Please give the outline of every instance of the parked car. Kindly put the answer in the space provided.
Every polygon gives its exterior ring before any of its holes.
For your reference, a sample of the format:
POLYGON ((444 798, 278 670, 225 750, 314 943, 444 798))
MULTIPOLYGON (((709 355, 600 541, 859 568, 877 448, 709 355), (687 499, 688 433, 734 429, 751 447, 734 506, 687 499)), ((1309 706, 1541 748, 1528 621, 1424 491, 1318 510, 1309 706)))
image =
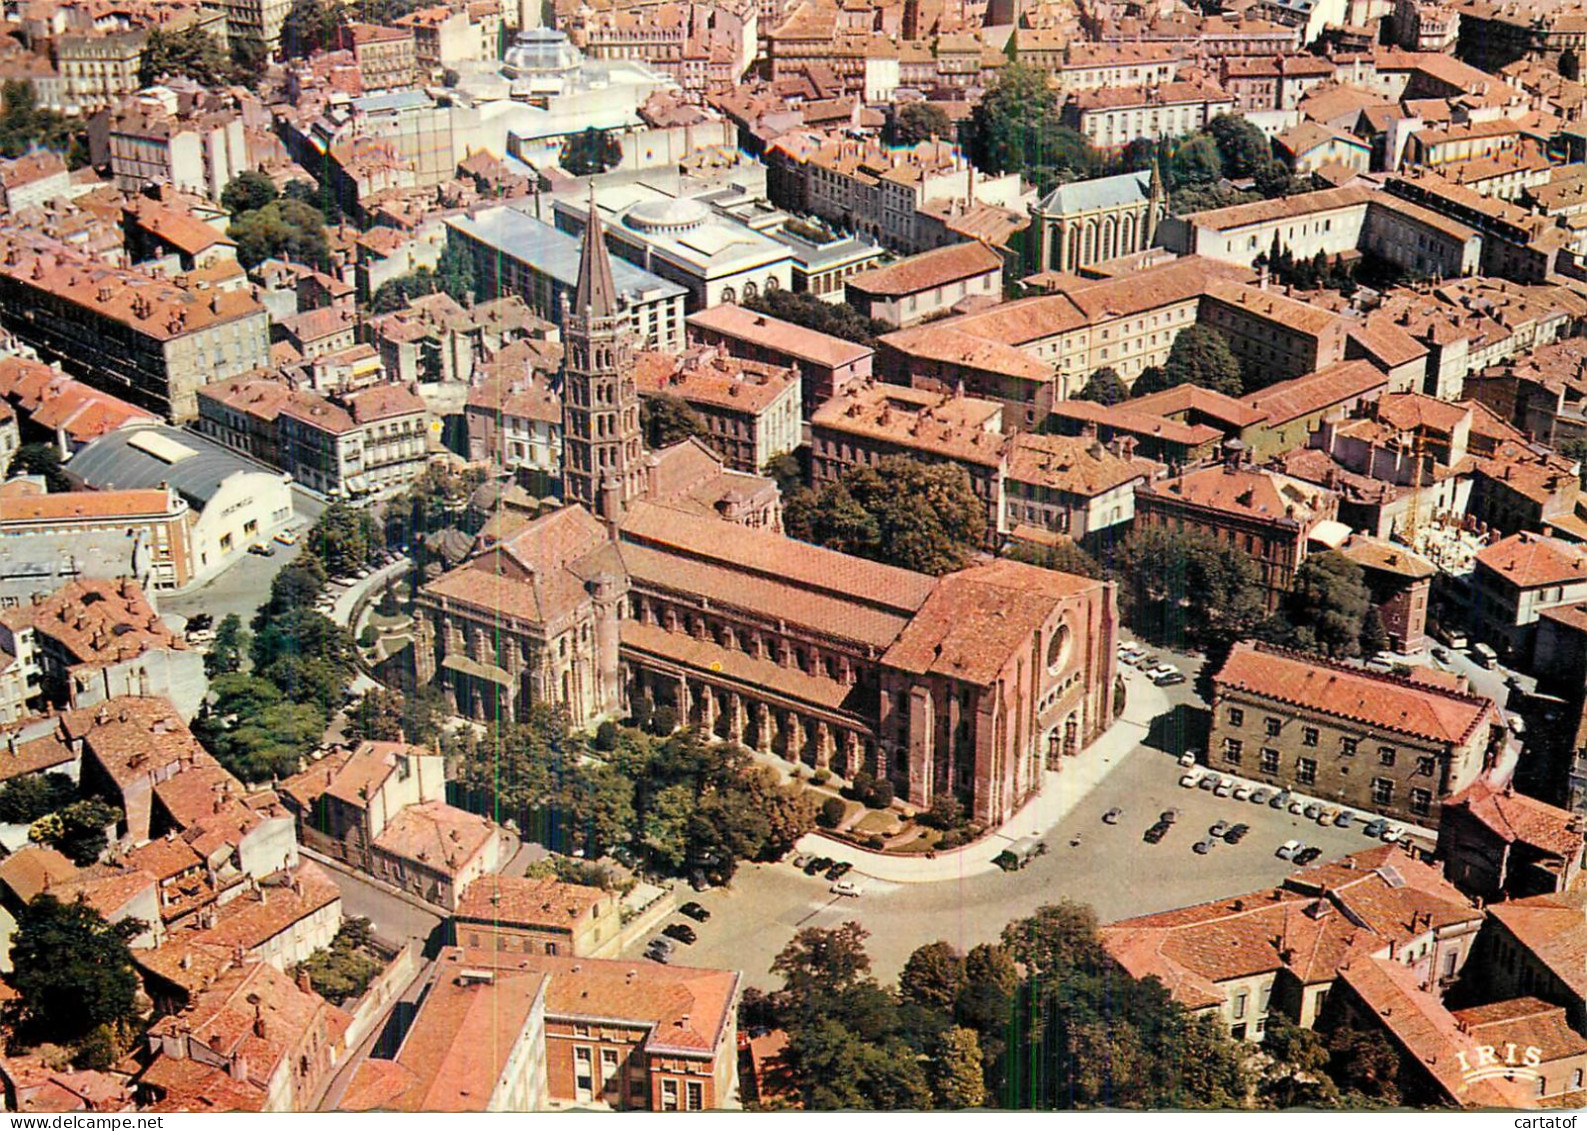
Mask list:
POLYGON ((1143 838, 1146 843, 1153 844, 1159 843, 1169 831, 1171 826, 1162 822, 1153 825, 1146 830, 1143 838))
POLYGON ((298 536, 296 532, 291 530, 278 531, 274 536, 274 540, 280 544, 286 546, 293 546, 298 540, 298 536))
POLYGON ((835 881, 844 877, 854 866, 848 862, 836 862, 826 872, 826 878, 830 881, 835 881))
POLYGON ((1207 774, 1198 781, 1197 788, 1204 790, 1214 790, 1221 784, 1222 780, 1217 774, 1207 774))
POLYGON ((1319 803, 1314 802, 1305 804, 1301 812, 1307 819, 1315 820, 1323 813, 1323 806, 1319 803))
POLYGON ((1321 848, 1314 846, 1310 846, 1305 848, 1294 856, 1293 861, 1296 865, 1303 866, 1308 866, 1319 858, 1322 852, 1321 848))
POLYGON ((808 861, 803 869, 806 875, 813 876, 824 871, 834 863, 830 858, 822 857, 817 857, 808 861))
POLYGON ((1225 835, 1226 842, 1232 844, 1239 844, 1250 832, 1250 826, 1242 822, 1234 824, 1225 835))
POLYGON ((1170 825, 1177 822, 1181 814, 1179 810, 1174 808, 1170 808, 1162 812, 1159 819, 1159 823, 1170 825))
POLYGON ((1441 647, 1435 647, 1430 650, 1433 658, 1441 662, 1448 662, 1449 656, 1447 651, 1441 647))
POLYGON ((1232 793, 1233 800, 1244 801, 1249 800, 1252 794, 1252 790, 1250 786, 1242 783, 1236 786, 1232 793))
POLYGON ((1123 814, 1123 810, 1118 807, 1113 807, 1106 812, 1102 818, 1103 822, 1110 825, 1115 825, 1123 814))
POLYGON ((651 960, 661 964, 668 964, 670 961, 670 952, 662 951, 654 949, 648 949, 645 956, 651 960))
POLYGON ((1198 854, 1205 855, 1211 851, 1212 847, 1215 842, 1211 839, 1204 839, 1197 842, 1193 845, 1193 851, 1198 854))
POLYGON ((1212 825, 1209 829, 1208 836, 1215 838, 1222 839, 1229 830, 1231 826, 1227 821, 1219 820, 1212 825))
POLYGON ((1348 810, 1341 810, 1334 819, 1334 826, 1341 828, 1348 828, 1352 826, 1354 818, 1352 813, 1348 810))
POLYGON ((1279 859, 1292 860, 1305 847, 1301 841, 1294 839, 1285 841, 1277 850, 1276 855, 1279 859))
POLYGON ((1182 673, 1175 671, 1152 678, 1153 682, 1156 686, 1163 687, 1181 684, 1186 682, 1186 678, 1182 673))
POLYGON ((1160 664, 1146 670, 1146 674, 1154 680, 1160 677, 1177 673, 1177 669, 1171 665, 1165 664, 1160 664))
POLYGON ((688 901, 679 908, 679 913, 700 923, 709 921, 712 913, 695 901, 688 901))
POLYGON ((266 557, 272 557, 275 553, 275 548, 270 544, 262 541, 253 543, 249 548, 250 553, 266 557))
POLYGON ((1225 779, 1214 789, 1215 796, 1227 798, 1231 796, 1234 788, 1234 784, 1231 780, 1225 779))
POLYGON ((831 885, 829 890, 834 894, 845 897, 857 897, 861 894, 860 889, 854 881, 843 879, 831 885))
POLYGON ((1323 808, 1319 814, 1315 819, 1319 825, 1329 826, 1334 824, 1339 815, 1340 810, 1330 806, 1323 808))
POLYGON ((800 853, 794 856, 791 861, 792 866, 799 869, 803 869, 810 859, 808 855, 800 853))
POLYGON ((1308 803, 1302 800, 1291 800, 1288 806, 1289 813, 1296 815, 1303 815, 1308 803))
POLYGON ((1253 804, 1262 805, 1266 805, 1272 795, 1272 791, 1265 787, 1259 787, 1253 790, 1249 799, 1253 804))
POLYGON ((1201 780, 1201 775, 1194 773, 1188 773, 1181 776, 1179 780, 1179 786, 1186 788, 1193 788, 1197 787, 1201 780))
POLYGON ((1396 826, 1391 826, 1381 834, 1381 839, 1386 843, 1397 843, 1404 839, 1406 835, 1405 831, 1402 827, 1396 826))
POLYGON ((663 930, 664 935, 687 945, 693 944, 697 938, 697 934, 691 927, 681 923, 672 923, 663 930))
POLYGON ((1192 752, 1187 752, 1180 755, 1178 759, 1179 766, 1188 767, 1196 766, 1196 757, 1192 752))
POLYGON ((1284 809, 1290 804, 1291 796, 1287 790, 1279 790, 1271 799, 1268 803, 1272 809, 1284 809))
POLYGON ((1388 822, 1385 819, 1379 818, 1366 823, 1363 828, 1363 833, 1367 836, 1375 839, 1381 836, 1388 826, 1388 822))
POLYGON ((652 938, 647 948, 651 950, 659 950, 664 952, 671 953, 675 948, 673 942, 664 934, 652 938))

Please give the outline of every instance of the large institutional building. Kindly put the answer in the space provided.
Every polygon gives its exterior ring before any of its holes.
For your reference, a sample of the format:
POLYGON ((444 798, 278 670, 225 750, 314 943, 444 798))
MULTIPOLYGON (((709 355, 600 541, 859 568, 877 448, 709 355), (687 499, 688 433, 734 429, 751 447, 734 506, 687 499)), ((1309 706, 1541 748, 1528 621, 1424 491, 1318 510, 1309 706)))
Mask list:
POLYGON ((596 215, 581 254, 574 308, 564 322, 564 507, 513 531, 423 589, 417 654, 420 680, 437 679, 457 711, 478 719, 518 717, 534 701, 565 705, 576 727, 624 714, 641 698, 673 708, 684 724, 847 777, 865 771, 893 781, 900 797, 922 807, 951 789, 980 823, 1002 822, 1041 787, 1043 770, 1089 743, 1110 722, 1117 616, 1112 585, 998 559, 938 579, 787 539, 780 531, 780 501, 771 481, 732 470, 692 440, 655 453, 642 446, 629 335, 596 215))

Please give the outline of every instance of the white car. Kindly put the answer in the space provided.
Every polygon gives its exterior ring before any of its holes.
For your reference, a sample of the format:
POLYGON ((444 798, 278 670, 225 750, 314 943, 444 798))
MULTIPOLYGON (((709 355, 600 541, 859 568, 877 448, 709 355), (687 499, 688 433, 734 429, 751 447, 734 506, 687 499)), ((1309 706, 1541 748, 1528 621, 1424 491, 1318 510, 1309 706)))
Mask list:
POLYGON ((1250 786, 1245 784, 1240 784, 1235 787, 1232 794, 1233 799, 1239 801, 1244 801, 1249 800, 1252 790, 1250 786))
POLYGON ((1196 765, 1196 757, 1194 752, 1187 752, 1178 757, 1178 764, 1184 767, 1192 767, 1196 765))
POLYGON ((1339 813, 1338 809, 1331 807, 1325 807, 1316 819, 1316 823, 1323 826, 1331 826, 1337 818, 1339 813))
POLYGON ((1291 860, 1304 846, 1301 841, 1295 839, 1291 839, 1284 842, 1276 851, 1276 856, 1280 859, 1287 860, 1291 860))
POLYGON ((1228 780, 1223 780, 1214 790, 1215 796, 1227 798, 1232 794, 1234 787, 1233 783, 1228 780))
POLYGON ((834 894, 847 897, 858 897, 861 893, 857 884, 847 879, 843 879, 834 883, 829 890, 834 894))
POLYGON ((1178 674, 1178 670, 1172 665, 1164 663, 1149 669, 1145 673, 1149 678, 1156 679, 1173 674, 1178 674))
POLYGON ((1200 781, 1201 775, 1196 773, 1186 773, 1179 780, 1179 786, 1186 788, 1195 788, 1200 781))
POLYGON ((1307 803, 1306 801, 1299 799, 1291 801, 1288 807, 1290 814, 1299 815, 1303 813, 1307 803))
POLYGON ((1396 826, 1391 826, 1382 833, 1381 839, 1386 843, 1392 844, 1397 843, 1404 839, 1405 835, 1405 831, 1402 827, 1396 826))

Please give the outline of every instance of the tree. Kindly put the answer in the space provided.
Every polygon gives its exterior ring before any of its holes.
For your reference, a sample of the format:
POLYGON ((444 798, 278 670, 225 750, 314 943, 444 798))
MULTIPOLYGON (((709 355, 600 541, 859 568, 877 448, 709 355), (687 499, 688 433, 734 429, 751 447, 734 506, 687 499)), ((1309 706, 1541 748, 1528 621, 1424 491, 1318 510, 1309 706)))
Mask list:
POLYGON ((609 132, 590 125, 581 133, 571 135, 564 144, 558 163, 567 172, 573 176, 582 177, 598 175, 620 164, 624 158, 620 140, 609 132))
POLYGON ((1361 655, 1370 659, 1378 654, 1389 650, 1391 642, 1378 607, 1372 604, 1367 610, 1362 622, 1359 640, 1361 655))
POLYGON ((1116 370, 1110 366, 1104 366, 1094 372, 1084 387, 1074 395, 1074 399, 1088 401, 1107 406, 1117 405, 1128 399, 1130 394, 1116 370))
POLYGON ((363 918, 351 918, 343 922, 328 948, 319 948, 294 969, 295 976, 307 975, 313 990, 332 1004, 339 1005, 348 1000, 360 996, 384 966, 370 950, 371 932, 370 920, 363 918))
POLYGON ((1574 49, 1568 48, 1560 54, 1557 66, 1560 76, 1569 81, 1575 82, 1580 80, 1580 57, 1574 49))
POLYGON ((248 170, 241 173, 226 185, 221 197, 221 204, 233 214, 259 210, 277 199, 278 195, 274 182, 265 174, 252 170, 248 170))
POLYGON ((76 796, 76 785, 70 777, 62 773, 54 772, 46 774, 28 774, 10 779, 0 790, 0 822, 11 824, 31 824, 40 818, 71 803, 76 796))
POLYGON ((803 486, 805 476, 798 457, 794 452, 784 452, 768 462, 763 473, 776 481, 782 494, 785 498, 803 486))
POLYGON ((339 39, 341 29, 348 21, 347 9, 336 0, 294 0, 281 28, 281 51, 287 59, 307 57, 317 51, 335 50, 339 39))
POLYGON ((20 999, 16 1003, 21 1029, 27 1040, 72 1045, 84 1040, 99 1026, 129 1027, 137 1021, 136 995, 140 986, 127 943, 147 929, 142 922, 129 919, 111 925, 85 901, 63 903, 48 893, 39 895, 17 913, 17 924, 11 940, 12 973, 7 978, 20 999))
POLYGON ((1272 160, 1271 145, 1266 135, 1253 123, 1242 115, 1222 114, 1212 119, 1203 130, 1213 140, 1220 156, 1222 176, 1232 180, 1251 176, 1260 168, 1272 160))
POLYGON ((356 647, 346 628, 312 609, 294 609, 276 617, 255 635, 251 653, 255 672, 276 685, 290 703, 313 704, 326 714, 337 703, 356 670, 356 647))
POLYGON ((1211 137, 1198 133, 1176 149, 1170 167, 1171 175, 1176 186, 1181 188, 1210 185, 1219 179, 1223 171, 1223 161, 1217 144, 1211 137))
POLYGON ((822 492, 801 493, 791 500, 785 514, 785 526, 794 537, 867 558, 938 576, 964 567, 985 542, 987 509, 974 493, 967 473, 956 464, 926 464, 905 456, 888 457, 873 465, 855 466, 822 492))
POLYGON ((266 781, 296 773, 304 756, 317 745, 325 729, 327 713, 317 702, 290 702, 276 683, 256 675, 227 674, 213 680, 210 700, 192 724, 193 734, 220 763, 244 782, 266 781))
POLYGON ((919 947, 910 955, 899 977, 900 996, 906 1001, 933 1008, 952 1009, 964 984, 964 957, 947 941, 940 940, 919 947))
POLYGON ((978 1035, 973 1029, 955 1026, 941 1034, 933 1065, 932 1084, 938 1107, 953 1109, 980 1108, 986 1103, 987 1097, 982 1059, 983 1055, 978 1035))
POLYGON ((809 292, 795 292, 779 289, 769 289, 752 298, 745 298, 741 305, 746 309, 753 310, 815 331, 870 347, 874 347, 877 337, 892 330, 887 323, 862 315, 846 302, 829 303, 809 292))
POLYGON ((86 799, 71 803, 35 821, 29 830, 29 839, 55 848, 79 866, 86 866, 95 862, 103 855, 109 844, 107 829, 113 829, 122 815, 120 810, 96 799, 86 799))
POLYGON ((894 145, 911 146, 932 139, 953 140, 955 130, 945 110, 939 105, 928 102, 910 102, 900 106, 890 120, 890 140, 894 145))
POLYGON ((640 423, 650 449, 655 450, 667 447, 693 437, 706 435, 705 421, 684 399, 668 394, 658 394, 644 399, 640 409, 640 423))
POLYGON ((63 471, 59 449, 52 443, 36 442, 20 445, 13 456, 7 472, 8 477, 27 476, 43 477, 48 493, 64 493, 72 490, 72 484, 63 471))
POLYGON ((1396 1104, 1400 1099, 1399 1080, 1400 1057, 1380 1029, 1360 1030, 1348 1025, 1341 1025, 1330 1033, 1327 1040, 1329 1055, 1329 1073, 1340 1088, 1389 1104, 1396 1104))
POLYGON ((1137 529, 1121 547, 1115 562, 1122 619, 1137 632, 1151 640, 1171 646, 1204 646, 1217 639, 1233 639, 1248 634, 1266 615, 1265 593, 1255 566, 1248 555, 1201 532, 1173 532, 1161 528, 1137 529))
POLYGON ((1162 391, 1169 387, 1163 369, 1157 366, 1147 366, 1142 369, 1130 390, 1131 397, 1142 397, 1162 391))
POLYGON ((796 1011, 828 995, 839 994, 870 981, 871 961, 863 946, 870 933, 854 921, 849 921, 836 928, 807 927, 799 930, 773 961, 770 971, 783 977, 785 989, 796 1011))
POLYGON ((236 241, 238 258, 245 268, 252 268, 267 259, 276 258, 303 263, 320 270, 327 270, 330 265, 329 243, 321 213, 309 205, 290 199, 276 199, 255 210, 233 215, 227 234, 236 241))
POLYGON ((367 512, 337 501, 327 506, 306 536, 307 547, 324 566, 329 577, 345 577, 374 564, 378 555, 385 550, 385 540, 379 526, 367 512))
POLYGON ((1256 191, 1268 199, 1289 194, 1295 190, 1295 182, 1289 167, 1279 160, 1271 159, 1255 167, 1253 174, 1253 183, 1256 191))
POLYGON ((1029 971, 1048 979, 1061 979, 1077 968, 1091 968, 1103 962, 1103 953, 1097 934, 1098 925, 1094 911, 1088 906, 1065 900, 1056 904, 1041 906, 1033 916, 1008 924, 1002 934, 1002 944, 1010 956, 1029 971))
POLYGON ((340 204, 329 182, 323 185, 309 180, 299 178, 288 182, 282 193, 283 198, 304 204, 320 213, 324 224, 335 225, 342 223, 344 218, 340 204))
POLYGON ((1294 628, 1292 645, 1308 650, 1316 650, 1335 658, 1359 655, 1364 619, 1372 604, 1361 567, 1337 550, 1309 556, 1297 570, 1284 602, 1286 616, 1294 628))
POLYGON ((1168 389, 1186 383, 1231 396, 1239 396, 1243 391, 1239 364, 1222 334, 1211 328, 1199 325, 1192 325, 1180 331, 1175 339, 1163 369, 1163 378, 1168 389))
POLYGON ((1006 550, 1004 557, 1064 573, 1096 579, 1104 578, 1104 570, 1097 560, 1072 541, 1062 540, 1048 546, 1039 546, 1026 543, 1014 543, 1006 550))
POLYGON ((240 670, 243 659, 251 647, 252 635, 243 626, 237 613, 229 613, 220 622, 204 659, 206 676, 212 680, 221 675, 234 673, 240 670))
POLYGON ((226 84, 236 77, 232 60, 220 42, 198 25, 171 31, 158 27, 149 30, 140 59, 139 84, 147 88, 168 76, 189 78, 202 85, 212 87, 226 84))
POLYGON ((435 293, 445 293, 461 304, 480 297, 473 257, 460 242, 448 239, 434 269, 422 267, 410 274, 389 280, 377 289, 370 301, 376 314, 406 309, 412 299, 435 293))
POLYGON ((1043 193, 1059 183, 1088 176, 1100 166, 1098 157, 1085 137, 1061 123, 1056 93, 1044 70, 1016 61, 1004 66, 974 109, 967 128, 974 165, 990 173, 1019 172, 1036 183, 1043 193))
POLYGON ((0 89, 0 155, 9 158, 19 157, 37 148, 49 149, 66 155, 67 164, 73 169, 87 164, 86 147, 79 142, 80 130, 74 121, 56 112, 39 108, 34 86, 26 79, 5 80, 0 89))
POLYGON ((626 844, 630 838, 629 830, 635 820, 634 785, 614 765, 599 763, 580 763, 567 768, 561 793, 561 811, 568 825, 571 845, 589 857, 599 857, 611 849, 626 844))
POLYGON ((1276 1108, 1337 1106, 1340 1099, 1339 1089, 1329 1074, 1330 1053, 1323 1036, 1314 1030, 1301 1028, 1276 1009, 1268 1015, 1261 1047, 1272 1063, 1264 1067, 1257 1091, 1276 1108))

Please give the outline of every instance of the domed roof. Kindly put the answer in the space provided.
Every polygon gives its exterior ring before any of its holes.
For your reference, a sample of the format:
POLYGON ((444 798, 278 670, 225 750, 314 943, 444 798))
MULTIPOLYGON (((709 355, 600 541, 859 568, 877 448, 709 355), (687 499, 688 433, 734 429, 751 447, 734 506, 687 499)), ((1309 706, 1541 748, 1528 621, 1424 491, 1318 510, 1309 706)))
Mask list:
POLYGON ((710 212, 708 206, 696 200, 683 198, 647 201, 636 205, 628 211, 624 221, 629 227, 642 231, 684 231, 700 226, 708 219, 710 212))

